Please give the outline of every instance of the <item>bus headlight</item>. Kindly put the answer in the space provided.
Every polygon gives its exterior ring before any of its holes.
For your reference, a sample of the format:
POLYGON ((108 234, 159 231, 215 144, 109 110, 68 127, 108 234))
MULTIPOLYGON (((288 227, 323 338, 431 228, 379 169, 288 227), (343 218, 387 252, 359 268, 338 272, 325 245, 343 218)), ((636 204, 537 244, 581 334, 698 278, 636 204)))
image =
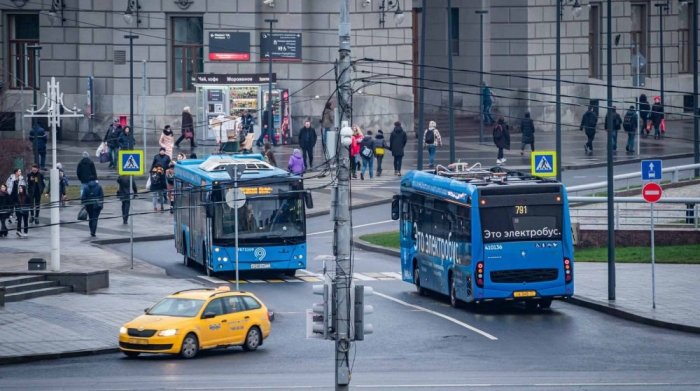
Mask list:
POLYGON ((227 257, 223 257, 223 261, 226 262, 228 261, 228 258, 227 257))
POLYGON ((220 248, 219 247, 215 247, 214 250, 214 252, 219 252, 220 250, 220 248))

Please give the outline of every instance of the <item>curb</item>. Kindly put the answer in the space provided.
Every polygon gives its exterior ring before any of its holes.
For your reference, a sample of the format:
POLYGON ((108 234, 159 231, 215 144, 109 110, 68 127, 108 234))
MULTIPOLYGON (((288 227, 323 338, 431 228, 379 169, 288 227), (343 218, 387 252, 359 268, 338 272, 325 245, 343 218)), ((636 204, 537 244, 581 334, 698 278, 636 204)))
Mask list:
POLYGON ((107 354, 120 352, 118 348, 104 348, 102 349, 98 349, 80 350, 41 354, 20 356, 12 356, 0 357, 0 365, 17 364, 45 360, 49 360, 67 358, 89 356, 107 354))
MULTIPOLYGON (((572 304, 590 309, 620 318, 638 323, 644 324, 667 329, 697 334, 700 334, 700 327, 693 326, 670 322, 642 316, 616 306, 581 296, 573 296, 564 301, 572 304)), ((358 238, 353 238, 353 244, 360 249, 379 253, 392 256, 400 256, 400 251, 371 244, 358 238)))

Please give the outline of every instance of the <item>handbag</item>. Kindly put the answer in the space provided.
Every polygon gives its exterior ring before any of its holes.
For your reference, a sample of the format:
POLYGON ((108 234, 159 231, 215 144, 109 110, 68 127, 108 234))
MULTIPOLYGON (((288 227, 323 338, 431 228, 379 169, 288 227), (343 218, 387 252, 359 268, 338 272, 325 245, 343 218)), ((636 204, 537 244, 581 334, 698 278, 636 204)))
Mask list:
POLYGON ((151 188, 151 178, 149 174, 146 184, 146 190, 150 190, 151 188))
POLYGON ((86 221, 88 218, 88 214, 86 209, 84 205, 80 210, 78 214, 77 219, 80 221, 86 221))
POLYGON ((385 148, 383 147, 376 147, 375 150, 375 155, 379 156, 383 156, 385 153, 385 148))
POLYGON ((111 159, 110 154, 108 149, 106 150, 105 150, 99 155, 99 159, 100 163, 103 163, 110 162, 111 159))
POLYGON ((661 121, 660 125, 660 129, 661 133, 665 133, 666 132, 665 119, 662 118, 661 121))
POLYGON ((187 139, 192 139, 193 137, 193 131, 190 129, 187 129, 183 130, 183 136, 187 139))

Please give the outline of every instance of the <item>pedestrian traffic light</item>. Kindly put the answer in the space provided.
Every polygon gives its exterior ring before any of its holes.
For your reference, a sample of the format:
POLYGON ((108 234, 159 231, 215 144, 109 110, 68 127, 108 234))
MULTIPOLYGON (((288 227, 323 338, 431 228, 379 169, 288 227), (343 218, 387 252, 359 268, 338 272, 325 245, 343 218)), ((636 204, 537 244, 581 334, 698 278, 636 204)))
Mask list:
POLYGON ((364 335, 373 333, 373 325, 365 322, 365 315, 373 313, 373 306, 364 304, 364 298, 366 294, 368 296, 373 294, 373 289, 370 287, 366 287, 362 285, 355 285, 351 291, 353 307, 353 328, 354 326, 353 340, 358 341, 364 340, 364 335))
POLYGON ((331 327, 332 304, 330 298, 332 297, 331 286, 327 281, 322 285, 314 285, 313 290, 314 294, 321 295, 324 300, 320 303, 314 303, 312 307, 312 332, 319 335, 319 338, 330 339, 329 334, 331 327))

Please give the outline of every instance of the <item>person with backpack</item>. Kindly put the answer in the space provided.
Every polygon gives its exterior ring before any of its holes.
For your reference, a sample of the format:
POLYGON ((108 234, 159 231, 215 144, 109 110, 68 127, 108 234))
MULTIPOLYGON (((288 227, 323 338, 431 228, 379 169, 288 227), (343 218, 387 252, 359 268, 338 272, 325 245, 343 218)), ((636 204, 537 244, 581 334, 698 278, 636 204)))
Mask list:
POLYGON ((651 107, 645 94, 641 94, 639 98, 639 114, 641 122, 640 134, 646 138, 649 134, 651 127, 650 119, 651 111, 651 107))
POLYGON ((638 125, 637 115, 634 109, 633 105, 629 107, 629 108, 624 117, 622 126, 628 136, 627 141, 626 149, 627 153, 634 153, 635 143, 635 139, 637 131, 637 123, 638 125))
POLYGON ((521 151, 520 153, 523 157, 526 144, 527 145, 530 145, 531 151, 532 152, 536 151, 534 145, 535 141, 534 136, 535 131, 534 124, 529 112, 525 112, 525 118, 521 122, 522 141, 521 142, 521 151))
POLYGON ((374 158, 374 151, 375 147, 374 142, 372 135, 373 134, 371 130, 368 130, 360 143, 360 154, 362 161, 362 166, 360 176, 362 181, 365 179, 364 175, 367 170, 369 170, 369 176, 371 180, 373 178, 374 170, 373 166, 374 158))
POLYGON ((300 129, 298 142, 302 152, 305 167, 310 170, 313 166, 313 150, 317 141, 317 137, 315 129, 311 127, 311 121, 307 120, 304 123, 304 127, 300 129))
POLYGON ((86 190, 81 197, 81 204, 85 207, 89 220, 89 226, 91 237, 95 237, 99 216, 102 210, 104 202, 104 195, 102 187, 96 180, 93 180, 88 183, 86 190))
MULTIPOLYGON (((616 106, 613 106, 611 111, 612 115, 612 147, 613 151, 616 151, 617 145, 617 140, 618 132, 622 126, 622 119, 616 110, 616 106)), ((608 114, 606 114, 605 121, 605 130, 609 130, 608 127, 608 114)))
POLYGON ((164 200, 165 196, 164 191, 166 189, 165 176, 165 172, 160 163, 156 163, 149 174, 150 186, 149 190, 151 191, 152 196, 152 200, 154 212, 158 212, 158 204, 160 204, 160 211, 164 211, 164 200))
POLYGON ((424 132, 423 138, 424 142, 424 146, 428 151, 429 163, 429 167, 433 169, 434 165, 437 146, 438 147, 442 146, 442 142, 440 133, 436 126, 436 121, 429 121, 429 127, 424 132))
POLYGON ((403 129, 400 122, 396 121, 394 124, 394 128, 390 136, 390 140, 389 147, 392 153, 393 158, 394 174, 398 176, 401 176, 402 161, 404 154, 405 145, 407 144, 407 134, 403 129))
POLYGON ((382 163, 386 148, 386 144, 383 132, 380 128, 375 136, 374 143, 374 149, 377 166, 376 173, 377 177, 380 177, 382 172, 382 163))
POLYGON ((508 128, 503 117, 500 117, 497 122, 493 129, 493 138, 494 142, 498 149, 497 162, 498 165, 505 163, 507 159, 504 156, 503 149, 510 149, 510 136, 508 128))
POLYGON ((97 180, 97 175, 95 165, 87 151, 82 152, 82 157, 77 166, 76 174, 81 184, 81 189, 80 193, 81 197, 88 183, 92 180, 97 180))
POLYGON ((661 132, 666 130, 661 128, 665 117, 664 112, 664 108, 662 104, 659 95, 654 98, 654 104, 651 109, 651 121, 654 128, 654 139, 661 139, 661 132))
POLYGON ((132 198, 134 198, 137 193, 137 187, 135 182, 131 180, 131 192, 129 187, 130 180, 129 176, 124 175, 120 175, 116 181, 118 185, 118 189, 116 194, 121 202, 121 213, 123 221, 123 224, 127 224, 128 222, 130 207, 130 202, 132 198))
POLYGON ((580 130, 585 132, 587 139, 587 141, 584 146, 586 154, 592 154, 593 150, 593 142, 596 133, 597 117, 593 106, 589 106, 587 112, 583 115, 580 127, 580 130))

